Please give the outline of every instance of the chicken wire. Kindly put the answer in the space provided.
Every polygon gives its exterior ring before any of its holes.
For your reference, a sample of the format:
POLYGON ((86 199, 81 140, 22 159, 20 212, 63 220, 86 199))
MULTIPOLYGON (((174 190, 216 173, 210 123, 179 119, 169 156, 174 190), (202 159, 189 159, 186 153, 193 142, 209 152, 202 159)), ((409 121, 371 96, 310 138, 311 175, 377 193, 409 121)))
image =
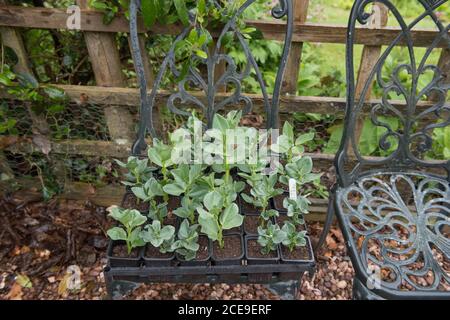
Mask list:
MULTIPOLYGON (((24 104, 16 102, 3 101, 1 105, 3 116, 7 119, 12 119, 16 121, 14 127, 0 135, 4 138, 13 138, 33 145, 32 150, 22 150, 22 148, 6 147, 0 154, 0 167, 1 181, 7 183, 9 189, 21 189, 29 178, 34 179, 40 183, 42 187, 48 188, 56 193, 64 191, 64 185, 69 182, 81 182, 90 183, 96 186, 120 183, 120 170, 112 157, 106 155, 90 156, 75 154, 50 152, 46 155, 32 142, 35 137, 42 134, 35 129, 29 112, 24 104)), ((71 140, 112 141, 109 133, 103 107, 91 104, 68 104, 62 111, 44 114, 46 125, 45 139, 56 142, 71 140)), ((137 115, 133 108, 129 108, 137 123, 137 115)), ((124 154, 125 159, 129 154, 124 154)))

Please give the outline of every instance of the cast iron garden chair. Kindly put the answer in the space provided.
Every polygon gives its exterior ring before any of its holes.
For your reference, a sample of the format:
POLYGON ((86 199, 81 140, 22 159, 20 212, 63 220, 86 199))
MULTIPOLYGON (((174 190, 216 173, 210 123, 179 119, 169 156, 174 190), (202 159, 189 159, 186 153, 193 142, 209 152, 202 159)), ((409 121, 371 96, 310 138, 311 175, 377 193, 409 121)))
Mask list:
MULTIPOLYGON (((263 109, 267 128, 277 128, 278 108, 282 82, 293 33, 293 6, 291 0, 280 0, 278 4, 272 11, 272 16, 276 19, 287 18, 283 50, 275 81, 273 93, 269 94, 260 70, 244 36, 237 27, 237 18, 257 0, 247 0, 223 25, 213 46, 203 46, 206 57, 192 55, 192 59, 197 60, 199 68, 190 67, 181 81, 176 84, 177 90, 168 95, 166 106, 173 113, 187 117, 192 114, 185 109, 194 106, 204 115, 205 127, 210 128, 215 114, 229 107, 241 107, 244 115, 252 111, 253 102, 241 92, 242 81, 253 72, 261 90, 263 109), (222 39, 231 33, 235 39, 233 45, 240 46, 245 54, 246 64, 241 71, 231 56, 222 53, 221 47, 222 39), (221 98, 218 94, 222 86, 228 86, 229 95, 221 98), (223 74, 217 74, 221 63, 225 66, 223 74), (196 95, 191 94, 196 91, 196 95)), ((283 263, 244 266, 238 265, 214 265, 198 267, 180 267, 174 266, 153 268, 149 267, 127 268, 108 266, 105 271, 105 276, 109 293, 112 294, 112 282, 119 280, 130 282, 252 282, 258 283, 279 281, 283 275, 290 280, 294 279, 298 280, 305 271, 314 271, 314 261, 311 248, 311 260, 302 265, 283 263)), ((142 55, 143 49, 138 38, 138 13, 140 9, 140 0, 130 0, 130 37, 133 57, 139 85, 141 102, 139 129, 136 141, 132 149, 132 156, 141 156, 147 147, 147 134, 154 138, 158 138, 154 115, 157 95, 164 77, 169 74, 176 79, 180 78, 180 66, 177 62, 176 51, 177 44, 189 36, 194 27, 188 26, 183 29, 180 35, 175 38, 166 56, 162 62, 150 93, 147 92, 147 82, 142 55)), ((221 2, 212 0, 208 2, 219 7, 221 2)))
POLYGON ((355 0, 349 22, 347 45, 347 106, 342 143, 336 157, 337 182, 331 196, 327 224, 321 240, 323 241, 332 219, 333 213, 337 215, 356 274, 354 279, 353 294, 355 299, 423 299, 450 298, 450 159, 432 161, 428 158, 435 144, 433 131, 450 125, 450 108, 448 96, 449 82, 440 66, 448 65, 448 61, 434 62, 440 51, 450 49, 449 24, 445 25, 439 20, 437 12, 448 0, 418 0, 423 8, 423 13, 413 21, 405 21, 396 6, 389 0, 374 1, 386 5, 401 30, 383 50, 370 75, 360 97, 364 97, 374 82, 381 98, 380 102, 370 105, 355 96, 354 51, 358 24, 364 24, 369 20, 371 0, 355 0), (356 141, 358 121, 365 113, 374 127, 383 130, 378 142, 384 157, 376 159, 363 155, 356 141), (436 35, 431 44, 420 52, 413 48, 417 40, 410 31, 425 20, 435 26, 436 35), (395 56, 403 61, 393 66, 390 57, 399 46, 405 47, 395 56))

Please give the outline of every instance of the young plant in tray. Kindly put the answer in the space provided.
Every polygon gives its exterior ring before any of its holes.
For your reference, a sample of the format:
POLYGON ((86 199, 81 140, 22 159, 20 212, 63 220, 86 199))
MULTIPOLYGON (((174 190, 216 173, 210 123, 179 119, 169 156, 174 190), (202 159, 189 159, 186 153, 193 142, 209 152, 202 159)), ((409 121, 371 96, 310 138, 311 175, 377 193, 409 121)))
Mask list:
POLYGON ((216 156, 221 158, 221 163, 213 163, 212 166, 213 170, 218 173, 224 173, 224 181, 229 182, 231 178, 230 172, 235 165, 236 159, 231 160, 235 154, 234 150, 228 150, 228 145, 234 146, 234 144, 227 141, 229 130, 238 130, 240 121, 243 113, 239 111, 231 111, 225 117, 219 114, 215 114, 213 121, 212 130, 208 130, 205 134, 214 140, 211 142, 205 142, 204 145, 205 151, 216 156))
POLYGON ((306 245, 306 231, 297 231, 296 226, 290 222, 286 221, 281 230, 285 233, 285 236, 283 240, 282 239, 282 244, 288 248, 291 252, 297 247, 307 246, 306 245))
MULTIPOLYGON (((168 169, 174 165, 172 158, 172 154, 173 146, 165 144, 161 141, 154 138, 152 146, 148 148, 148 157, 153 164, 157 165, 160 169, 161 177, 162 175, 161 184, 164 186, 169 183, 170 179, 169 178, 169 171, 168 169)), ((165 202, 167 202, 170 196, 165 192, 163 196, 165 202)))
POLYGON ((287 186, 289 183, 289 179, 293 179, 296 181, 297 187, 302 187, 306 184, 314 181, 321 177, 322 174, 317 174, 312 172, 313 166, 313 162, 311 157, 303 157, 296 160, 292 163, 288 163, 285 167, 284 172, 280 177, 279 181, 287 186))
POLYGON ((175 229, 172 225, 162 226, 159 220, 153 220, 152 224, 148 224, 141 233, 141 238, 147 243, 149 243, 156 248, 159 248, 160 253, 166 253, 174 251, 173 245, 175 240, 175 229))
POLYGON ((282 130, 282 134, 278 137, 277 142, 271 145, 271 150, 282 155, 286 163, 290 163, 302 157, 302 156, 305 151, 304 144, 314 139, 314 132, 300 135, 296 138, 295 138, 293 126, 289 122, 285 122, 282 130))
POLYGON ((158 197, 164 197, 165 193, 160 183, 156 179, 152 177, 142 186, 138 187, 132 187, 132 191, 135 196, 139 199, 145 202, 149 202, 149 218, 153 220, 157 220, 162 223, 164 219, 167 215, 167 203, 163 202, 158 202, 158 197))
POLYGON ((153 169, 148 166, 148 159, 141 159, 132 156, 127 159, 127 163, 124 163, 116 159, 115 162, 121 167, 127 170, 127 172, 125 175, 126 181, 122 181, 123 184, 127 186, 140 186, 146 182, 151 176, 152 178, 152 173, 153 169))
POLYGON ((260 156, 268 153, 267 147, 264 145, 264 141, 267 141, 268 133, 262 134, 258 133, 255 128, 247 128, 245 138, 246 145, 245 154, 248 157, 245 162, 237 165, 240 172, 237 174, 241 177, 244 178, 251 188, 261 181, 264 172, 268 167, 269 161, 268 157, 260 156))
POLYGON ((283 201, 283 207, 287 210, 287 214, 288 216, 292 221, 295 225, 301 225, 305 223, 304 217, 304 213, 305 214, 309 213, 309 206, 310 202, 306 197, 299 195, 298 195, 296 199, 286 198, 283 201))
POLYGON ((113 227, 107 231, 108 236, 113 240, 117 241, 121 240, 126 242, 128 254, 130 254, 133 248, 134 248, 146 245, 144 241, 141 237, 142 226, 148 219, 138 211, 129 209, 122 209, 118 207, 111 207, 109 216, 120 223, 122 225, 119 227, 113 227))
POLYGON ((224 247, 223 230, 228 230, 242 225, 244 217, 239 214, 239 209, 236 203, 228 203, 229 201, 218 191, 212 191, 205 195, 203 203, 206 210, 202 207, 197 208, 199 215, 198 220, 201 227, 201 232, 205 233, 211 240, 218 241, 220 249, 224 247))
POLYGON ((261 253, 265 254, 269 254, 277 249, 277 245, 281 243, 286 240, 286 235, 285 231, 281 230, 278 224, 273 224, 270 220, 265 228, 261 226, 258 229, 258 238, 257 242, 261 247, 261 253))
POLYGON ((194 165, 180 164, 178 168, 171 171, 171 173, 173 180, 164 186, 163 189, 167 194, 174 196, 179 196, 183 195, 181 202, 182 206, 174 210, 174 214, 182 218, 188 218, 191 224, 195 224, 195 211, 201 204, 204 194, 206 194, 208 187, 204 185, 199 184, 199 180, 203 179, 203 173, 204 167, 201 165, 194 165))
POLYGON ((275 187, 278 178, 276 174, 273 174, 269 176, 262 176, 260 182, 253 187, 250 191, 250 196, 246 194, 241 194, 242 198, 248 203, 256 207, 261 208, 261 212, 260 215, 262 220, 267 222, 272 217, 278 216, 278 211, 272 209, 268 209, 270 199, 282 194, 284 190, 275 187))
POLYGON ((190 225, 188 220, 186 218, 181 224, 178 231, 178 236, 176 241, 172 244, 172 249, 182 256, 187 261, 195 259, 198 249, 199 251, 200 246, 198 242, 199 238, 199 235, 197 231, 199 225, 190 225))

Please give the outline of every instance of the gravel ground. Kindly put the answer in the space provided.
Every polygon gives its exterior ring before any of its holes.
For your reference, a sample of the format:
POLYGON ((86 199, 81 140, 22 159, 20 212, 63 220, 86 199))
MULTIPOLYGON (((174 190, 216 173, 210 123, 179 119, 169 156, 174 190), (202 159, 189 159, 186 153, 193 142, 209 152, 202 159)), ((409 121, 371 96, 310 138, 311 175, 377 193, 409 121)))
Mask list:
MULTIPOLYGON (((20 200, 8 197, 0 202, 0 299, 105 299, 106 292, 102 270, 105 263, 105 242, 104 232, 109 226, 104 208, 95 207, 86 203, 71 201, 55 201, 45 204, 36 199, 20 200), (70 269, 79 268, 81 285, 80 289, 70 289, 70 269)), ((327 248, 318 253, 317 270, 313 276, 305 275, 297 299, 347 299, 351 297, 351 291, 353 270, 346 254, 341 234, 337 228, 333 228, 327 240, 327 248)), ((141 286, 124 298, 127 299, 280 299, 263 285, 194 284, 155 284, 141 286)), ((313 240, 317 238, 322 226, 316 222, 310 226, 310 232, 313 240)))

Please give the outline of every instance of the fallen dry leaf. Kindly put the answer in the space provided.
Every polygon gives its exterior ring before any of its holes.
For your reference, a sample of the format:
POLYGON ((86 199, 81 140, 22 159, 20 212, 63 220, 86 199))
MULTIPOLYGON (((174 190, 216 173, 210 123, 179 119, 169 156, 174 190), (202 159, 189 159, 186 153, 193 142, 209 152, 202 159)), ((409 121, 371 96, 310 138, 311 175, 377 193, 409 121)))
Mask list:
POLYGON ((6 296, 7 299, 14 300, 22 300, 23 295, 22 288, 16 281, 11 288, 9 292, 6 296))
POLYGON ((23 274, 19 274, 16 278, 16 283, 20 285, 21 287, 26 288, 32 288, 32 283, 30 279, 27 275, 23 274))
POLYGON ((332 236, 327 236, 326 239, 327 248, 331 249, 332 250, 338 249, 337 248, 337 244, 335 240, 334 240, 332 236))
POLYGON ((43 154, 47 155, 50 153, 51 149, 51 143, 49 139, 45 136, 40 134, 35 134, 33 137, 33 144, 39 148, 42 152, 43 154))

